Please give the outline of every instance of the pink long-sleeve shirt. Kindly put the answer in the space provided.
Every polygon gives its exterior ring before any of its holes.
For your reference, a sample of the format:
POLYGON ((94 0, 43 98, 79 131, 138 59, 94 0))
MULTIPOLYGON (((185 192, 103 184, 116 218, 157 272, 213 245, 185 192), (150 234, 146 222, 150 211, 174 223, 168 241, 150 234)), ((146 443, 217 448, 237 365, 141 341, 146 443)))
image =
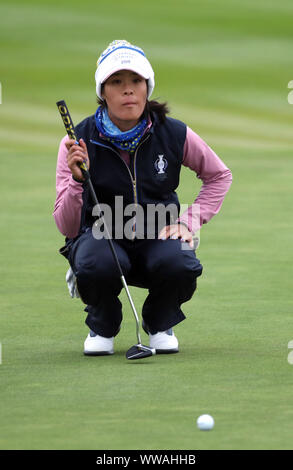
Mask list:
MULTIPOLYGON (((186 225, 193 234, 209 221, 212 217, 218 213, 223 203, 224 198, 229 189, 232 182, 232 175, 230 170, 209 146, 193 131, 188 126, 185 140, 182 164, 195 172, 198 178, 202 180, 202 185, 199 193, 193 202, 178 219, 186 225)), ((65 144, 69 137, 65 136, 60 143, 57 162, 56 183, 56 200, 53 214, 57 227, 61 233, 69 238, 73 238, 79 234, 82 203, 83 184, 74 180, 67 164, 67 155, 68 151, 65 144)), ((124 151, 120 151, 121 156, 129 165, 129 154, 124 151)))

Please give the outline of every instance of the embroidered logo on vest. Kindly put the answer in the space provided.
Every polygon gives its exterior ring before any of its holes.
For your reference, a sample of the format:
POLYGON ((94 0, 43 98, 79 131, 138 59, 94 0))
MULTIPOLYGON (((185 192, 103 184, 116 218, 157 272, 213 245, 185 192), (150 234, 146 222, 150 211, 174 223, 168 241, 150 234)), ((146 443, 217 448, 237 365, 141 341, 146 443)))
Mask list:
POLYGON ((158 157, 154 164, 157 174, 156 176, 160 179, 164 179, 167 177, 166 172, 167 166, 168 168, 168 163, 166 159, 164 158, 164 154, 160 154, 162 155, 158 155, 158 157))

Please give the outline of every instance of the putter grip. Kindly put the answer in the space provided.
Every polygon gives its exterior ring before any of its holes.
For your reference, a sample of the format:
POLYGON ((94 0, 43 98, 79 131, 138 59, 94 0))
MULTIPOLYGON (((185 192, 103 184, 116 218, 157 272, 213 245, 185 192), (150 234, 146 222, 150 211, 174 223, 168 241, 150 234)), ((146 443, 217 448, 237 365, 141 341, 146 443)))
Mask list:
MULTIPOLYGON (((67 133, 70 138, 75 140, 78 145, 77 136, 76 138, 75 128, 72 120, 67 106, 64 100, 61 100, 56 103, 60 114, 62 119, 67 133)), ((86 180, 90 179, 89 178, 89 174, 88 169, 86 165, 85 161, 79 165, 83 175, 86 180)))

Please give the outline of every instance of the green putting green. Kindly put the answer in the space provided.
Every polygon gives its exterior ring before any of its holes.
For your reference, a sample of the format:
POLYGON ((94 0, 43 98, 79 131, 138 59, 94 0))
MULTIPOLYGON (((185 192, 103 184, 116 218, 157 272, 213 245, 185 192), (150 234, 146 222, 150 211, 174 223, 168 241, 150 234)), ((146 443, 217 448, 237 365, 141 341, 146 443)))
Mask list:
MULTIPOLYGON (((288 342, 293 340, 292 317, 292 186, 293 106, 288 103, 288 83, 293 80, 292 57, 292 32, 293 4, 290 0, 270 1, 205 0, 126 2, 24 1, 1 2, 0 19, 2 103, 0 107, 1 225, 0 342, 3 350, 0 368, 0 449, 292 449, 293 414, 292 401, 293 367, 288 361, 288 342), (96 61, 101 51, 114 39, 126 39, 144 49, 156 72, 156 86, 153 97, 169 103, 172 116, 184 121, 210 145, 233 172, 233 183, 220 213, 201 230, 201 243, 197 253, 204 267, 195 295, 182 309, 188 318, 174 329, 180 344, 180 354, 155 356, 138 362, 126 361, 125 351, 136 342, 135 323, 125 292, 121 293, 124 317, 122 328, 115 342, 115 354, 110 357, 83 357, 83 344, 87 331, 82 301, 70 298, 65 282, 66 262, 57 252, 64 240, 55 225, 52 215, 55 196, 55 173, 57 152, 64 130, 55 102, 65 98, 75 124, 96 110, 94 74, 96 61), (208 433, 197 430, 196 418, 205 412, 215 418, 215 428, 208 433)), ((178 193, 183 204, 192 203, 200 188, 200 182, 191 171, 184 168, 178 193)), ((138 312, 143 303, 147 291, 130 287, 138 312)), ((147 336, 142 332, 143 342, 147 344, 147 336)))

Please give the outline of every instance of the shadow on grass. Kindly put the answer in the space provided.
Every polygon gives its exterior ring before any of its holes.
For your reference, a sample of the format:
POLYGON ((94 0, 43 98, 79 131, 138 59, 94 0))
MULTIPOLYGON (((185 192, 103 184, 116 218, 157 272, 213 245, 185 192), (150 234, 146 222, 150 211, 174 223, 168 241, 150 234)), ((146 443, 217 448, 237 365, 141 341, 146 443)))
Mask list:
MULTIPOLYGON (((93 365, 95 366, 102 365, 140 364, 154 364, 156 361, 156 356, 146 358, 138 360, 127 360, 126 355, 126 351, 122 350, 117 350, 113 355, 91 356, 84 355, 82 351, 74 349, 70 350, 62 350, 58 349, 53 351, 43 350, 36 353, 31 352, 29 356, 25 360, 30 366, 41 365, 48 367, 57 366, 57 367, 66 365, 67 366, 89 366, 93 365)), ((15 363, 20 361, 22 359, 18 359, 15 363)))

